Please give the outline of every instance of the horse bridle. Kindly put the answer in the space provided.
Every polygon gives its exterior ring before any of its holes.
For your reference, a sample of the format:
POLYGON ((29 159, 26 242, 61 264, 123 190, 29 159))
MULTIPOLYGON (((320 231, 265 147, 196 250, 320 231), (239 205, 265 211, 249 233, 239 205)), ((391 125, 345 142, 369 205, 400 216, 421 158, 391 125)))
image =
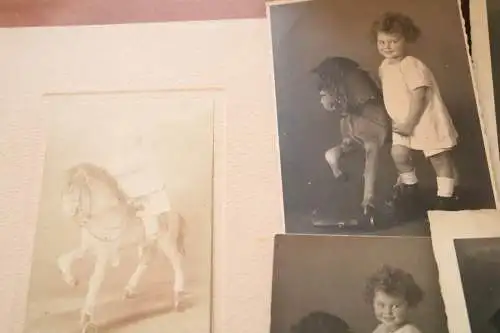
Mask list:
MULTIPOLYGON (((106 237, 102 237, 94 233, 89 226, 89 222, 92 218, 92 213, 93 209, 92 204, 92 196, 88 177, 85 173, 83 176, 84 179, 83 184, 79 184, 78 201, 78 205, 74 216, 78 218, 80 227, 85 228, 90 235, 99 240, 105 242, 113 242, 119 239, 120 235, 112 238, 106 237), (83 192, 86 192, 88 198, 87 203, 87 211, 85 212, 81 206, 84 206, 83 201, 83 192), (82 216, 78 215, 84 215, 82 216)), ((71 185, 74 186, 74 184, 71 185)))
POLYGON ((347 117, 351 114, 355 114, 359 117, 361 117, 373 123, 374 124, 385 128, 386 124, 367 116, 362 114, 362 112, 351 112, 347 111, 348 109, 361 110, 371 103, 378 103, 383 102, 382 98, 378 96, 373 95, 368 98, 361 100, 357 100, 356 103, 348 103, 351 99, 349 96, 349 92, 345 84, 341 84, 338 82, 343 82, 346 75, 345 73, 337 76, 341 76, 341 78, 329 79, 323 75, 320 76, 323 82, 327 82, 328 83, 323 83, 323 87, 328 87, 335 86, 335 104, 341 108, 340 116, 343 118, 347 117))

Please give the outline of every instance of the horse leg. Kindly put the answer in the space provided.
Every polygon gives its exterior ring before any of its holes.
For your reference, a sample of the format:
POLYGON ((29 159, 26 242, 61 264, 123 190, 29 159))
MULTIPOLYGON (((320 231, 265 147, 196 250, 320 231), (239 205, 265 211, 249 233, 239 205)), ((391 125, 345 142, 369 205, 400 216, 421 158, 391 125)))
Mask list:
POLYGON ((88 240, 85 234, 82 232, 80 247, 77 248, 67 253, 60 255, 57 260, 57 264, 60 272, 61 272, 63 280, 72 287, 76 287, 79 282, 72 273, 71 268, 73 264, 76 260, 82 259, 86 253, 88 249, 88 240))
POLYGON ((129 280, 124 290, 123 298, 133 298, 136 294, 136 290, 140 280, 145 272, 154 256, 157 244, 157 232, 158 216, 146 216, 142 218, 144 226, 144 238, 138 246, 139 263, 129 280))
POLYGON ((330 149, 325 152, 325 158, 329 165, 333 173, 333 174, 336 179, 341 179, 345 178, 345 176, 339 165, 340 160, 343 154, 340 145, 334 147, 330 149))
POLYGON ((107 263, 108 263, 109 255, 108 251, 101 249, 97 254, 96 261, 94 267, 94 271, 91 277, 89 282, 89 286, 81 316, 81 322, 82 327, 86 327, 87 324, 91 322, 94 313, 97 297, 104 279, 107 263))
POLYGON ((174 273, 174 285, 173 289, 174 293, 174 304, 175 310, 179 308, 182 295, 184 292, 184 273, 182 265, 182 252, 179 248, 178 240, 181 236, 181 221, 179 215, 175 216, 171 212, 168 216, 168 229, 165 237, 161 237, 158 242, 161 250, 170 261, 172 265, 174 273))
POLYGON ((340 161, 343 156, 351 151, 353 147, 353 141, 347 138, 342 140, 342 143, 330 149, 325 152, 325 158, 329 165, 332 171, 335 178, 342 180, 347 180, 347 176, 340 168, 340 161))
POLYGON ((364 146, 365 150, 365 159, 364 182, 364 191, 362 205, 363 211, 365 215, 368 214, 369 210, 374 207, 374 195, 376 179, 378 163, 380 146, 375 142, 365 142, 364 146))
POLYGON ((141 254, 139 263, 136 269, 133 274, 128 281, 124 291, 123 297, 124 299, 129 298, 133 298, 136 294, 136 290, 139 282, 148 267, 150 262, 150 258, 148 257, 149 253, 145 251, 141 254))

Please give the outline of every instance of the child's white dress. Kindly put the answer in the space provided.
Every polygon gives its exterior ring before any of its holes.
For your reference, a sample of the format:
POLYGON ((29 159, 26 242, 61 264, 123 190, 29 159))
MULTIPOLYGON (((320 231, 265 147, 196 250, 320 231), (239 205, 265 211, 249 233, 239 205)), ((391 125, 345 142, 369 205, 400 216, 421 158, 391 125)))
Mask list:
POLYGON ((400 144, 416 150, 427 151, 433 151, 450 149, 456 145, 458 136, 447 108, 441 96, 439 88, 434 76, 428 67, 416 57, 407 56, 398 63, 390 63, 386 58, 379 67, 379 74, 381 81, 385 106, 389 115, 395 123, 401 123, 405 121, 410 111, 411 95, 413 90, 420 87, 428 87, 426 108, 422 115, 411 136, 405 137, 393 132, 393 144, 400 144))
POLYGON ((170 211, 171 207, 165 186, 165 180, 158 168, 158 164, 152 150, 145 146, 136 146, 127 149, 115 155, 112 161, 108 167, 110 172, 116 179, 119 185, 128 197, 132 199, 137 203, 144 207, 138 215, 142 218, 147 235, 154 234, 158 231, 158 221, 157 216, 162 213, 170 211))
MULTIPOLYGON (((422 333, 417 327, 411 324, 407 324, 392 332, 393 333, 422 333)), ((386 333, 386 331, 382 324, 381 324, 372 332, 375 333, 386 333)))

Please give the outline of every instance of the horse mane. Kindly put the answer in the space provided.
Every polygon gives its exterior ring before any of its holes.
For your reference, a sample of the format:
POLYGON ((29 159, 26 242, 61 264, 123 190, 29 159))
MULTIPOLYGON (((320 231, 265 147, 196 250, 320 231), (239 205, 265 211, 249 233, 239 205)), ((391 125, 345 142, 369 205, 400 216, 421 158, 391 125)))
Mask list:
POLYGON ((375 96, 381 99, 382 99, 383 95, 382 96, 382 91, 368 71, 359 68, 359 72, 360 72, 364 75, 366 79, 366 83, 370 88, 377 96, 375 96))
POLYGON ((382 92, 381 90, 367 71, 361 68, 359 64, 353 60, 345 57, 328 57, 311 71, 319 77, 320 81, 320 90, 330 90, 342 93, 347 99, 347 112, 356 113, 357 105, 373 98, 380 101, 382 100, 382 92))
POLYGON ((106 184, 116 197, 122 202, 127 202, 127 197, 119 185, 116 179, 104 168, 98 166, 94 164, 85 162, 86 163, 81 163, 69 169, 68 172, 70 178, 74 176, 77 171, 82 170, 88 175, 93 178, 106 184))
POLYGON ((328 57, 321 62, 321 63, 311 70, 311 72, 320 76, 332 76, 336 75, 340 68, 341 69, 346 72, 359 68, 359 64, 353 60, 349 58, 345 57, 328 57))

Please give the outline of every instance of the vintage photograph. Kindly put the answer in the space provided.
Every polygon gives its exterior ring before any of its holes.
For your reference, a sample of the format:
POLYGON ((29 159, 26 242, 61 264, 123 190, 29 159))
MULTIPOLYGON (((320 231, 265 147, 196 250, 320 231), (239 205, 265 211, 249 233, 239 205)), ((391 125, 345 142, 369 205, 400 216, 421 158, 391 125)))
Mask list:
POLYGON ((459 269, 470 325, 471 333, 500 333, 500 237, 493 238, 454 239, 454 242, 459 269))
POLYGON ((466 36, 458 0, 421 1, 417 2, 391 0, 356 2, 333 0, 308 0, 268 4, 272 43, 286 233, 324 233, 367 232, 380 235, 429 235, 427 210, 453 211, 471 209, 496 208, 472 81, 466 36))
POLYGON ((341 235, 292 235, 288 234, 275 236, 275 246, 271 309, 271 333, 308 333, 312 332, 333 333, 381 333, 385 332, 412 333, 426 332, 447 333, 447 322, 439 285, 437 267, 433 256, 430 238, 418 237, 347 236, 341 235))
POLYGON ((433 253, 438 269, 442 295, 445 306, 449 331, 466 333, 481 332, 499 332, 495 329, 499 315, 495 314, 500 304, 495 298, 498 292, 494 282, 497 277, 496 269, 497 263, 494 257, 498 254, 500 235, 500 211, 492 209, 453 212, 447 211, 430 211, 429 216, 433 253))
MULTIPOLYGON (((491 64, 493 83, 493 87, 496 109, 499 109, 500 99, 500 47, 499 43, 500 37, 500 0, 486 0, 487 9, 488 27, 490 44, 491 64)), ((500 117, 496 116, 497 132, 500 128, 500 117)), ((495 112, 496 115, 499 112, 495 112)))
POLYGON ((156 92, 57 94, 45 95, 42 102, 46 129, 46 152, 29 288, 25 333, 158 332, 172 331, 186 333, 211 332, 213 169, 213 122, 215 99, 209 92, 165 92, 156 92))

